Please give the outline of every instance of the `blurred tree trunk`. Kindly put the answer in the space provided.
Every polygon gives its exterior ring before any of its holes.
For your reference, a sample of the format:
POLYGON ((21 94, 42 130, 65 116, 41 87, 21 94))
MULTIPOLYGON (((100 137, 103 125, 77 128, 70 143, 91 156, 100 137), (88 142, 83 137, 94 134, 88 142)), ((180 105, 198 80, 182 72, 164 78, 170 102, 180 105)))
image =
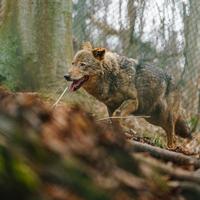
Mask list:
POLYGON ((199 58, 200 52, 200 1, 198 0, 193 0, 191 1, 189 7, 190 5, 189 15, 187 15, 185 11, 184 14, 184 29, 185 39, 186 45, 185 49, 186 67, 186 71, 184 79, 186 83, 185 88, 185 92, 186 100, 185 98, 187 108, 191 113, 196 114, 198 110, 198 80, 200 76, 200 62, 199 58))
POLYGON ((122 35, 123 46, 127 46, 126 47, 123 53, 128 56, 131 57, 136 57, 137 53, 137 45, 135 40, 134 39, 135 30, 137 15, 138 15, 137 11, 137 7, 136 2, 135 0, 128 0, 127 5, 127 15, 128 27, 129 27, 126 32, 122 35))
POLYGON ((73 26, 73 30, 75 39, 77 43, 77 45, 74 50, 76 51, 79 50, 82 43, 83 42, 89 40, 87 37, 87 23, 86 25, 87 17, 87 13, 89 8, 88 7, 86 0, 78 0, 77 2, 73 4, 73 8, 75 12, 73 20, 74 21, 73 26))
POLYGON ((19 90, 20 89, 34 90, 43 89, 53 89, 59 85, 59 82, 62 82, 63 75, 67 69, 67 67, 71 61, 72 55, 72 8, 72 4, 71 0, 61 0, 57 1, 47 0, 17 0, 13 1, 5 0, 0 0, 0 49, 1 53, 0 58, 0 74, 6 78, 9 86, 19 90))

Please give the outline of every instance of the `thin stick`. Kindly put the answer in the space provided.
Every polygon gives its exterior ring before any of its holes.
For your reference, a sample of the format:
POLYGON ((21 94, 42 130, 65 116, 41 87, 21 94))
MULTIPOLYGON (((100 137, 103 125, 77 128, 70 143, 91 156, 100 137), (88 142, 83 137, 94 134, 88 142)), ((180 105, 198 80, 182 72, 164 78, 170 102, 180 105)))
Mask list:
POLYGON ((109 119, 126 119, 135 117, 144 118, 150 118, 150 116, 131 116, 123 117, 117 116, 113 116, 111 117, 107 117, 99 119, 96 121, 101 121, 109 119))
POLYGON ((57 100, 52 106, 52 108, 55 108, 64 95, 68 89, 68 85, 64 90, 62 94, 61 94, 57 100))

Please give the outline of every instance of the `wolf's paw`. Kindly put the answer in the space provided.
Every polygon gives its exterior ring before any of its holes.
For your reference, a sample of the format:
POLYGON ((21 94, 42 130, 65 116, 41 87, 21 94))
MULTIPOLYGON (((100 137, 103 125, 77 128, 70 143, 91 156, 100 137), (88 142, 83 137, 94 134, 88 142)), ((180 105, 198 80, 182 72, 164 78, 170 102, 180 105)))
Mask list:
POLYGON ((166 149, 170 151, 176 151, 178 147, 175 145, 171 145, 173 146, 167 146, 167 148, 166 149))
POLYGON ((122 130, 124 134, 127 139, 134 139, 132 138, 136 135, 136 131, 132 129, 126 128, 128 127, 123 127, 122 130))
POLYGON ((136 135, 138 133, 133 129, 132 128, 130 129, 129 130, 132 135, 136 135))
POLYGON ((178 145, 176 145, 172 147, 167 147, 168 150, 176 152, 185 154, 189 154, 186 149, 182 146, 178 145))
POLYGON ((125 138, 129 140, 133 139, 133 135, 127 132, 124 132, 125 138))
POLYGON ((119 109, 115 110, 115 112, 113 114, 114 117, 120 116, 121 115, 121 111, 122 110, 119 109))

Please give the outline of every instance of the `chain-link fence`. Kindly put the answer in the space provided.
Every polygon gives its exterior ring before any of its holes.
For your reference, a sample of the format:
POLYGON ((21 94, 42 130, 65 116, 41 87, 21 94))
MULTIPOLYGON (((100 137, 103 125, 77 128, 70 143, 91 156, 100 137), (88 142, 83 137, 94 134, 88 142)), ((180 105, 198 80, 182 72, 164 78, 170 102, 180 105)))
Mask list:
POLYGON ((200 111, 200 61, 199 57, 200 53, 200 0, 194 0, 190 1, 184 0, 104 0, 99 1, 91 0, 73 0, 73 22, 74 44, 74 51, 77 51, 83 41, 90 41, 95 47, 105 47, 120 54, 130 57, 144 60, 165 69, 171 73, 182 87, 183 95, 183 104, 189 116, 196 116, 200 111))

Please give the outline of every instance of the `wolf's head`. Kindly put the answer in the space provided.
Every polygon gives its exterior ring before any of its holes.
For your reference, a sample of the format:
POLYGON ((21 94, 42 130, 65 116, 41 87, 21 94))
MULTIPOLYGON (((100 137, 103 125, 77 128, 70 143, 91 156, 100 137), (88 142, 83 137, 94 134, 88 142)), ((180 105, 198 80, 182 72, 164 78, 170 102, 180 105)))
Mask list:
POLYGON ((88 42, 87 42, 83 44, 83 48, 76 53, 73 59, 72 64, 69 70, 68 69, 68 74, 64 76, 65 79, 69 81, 73 81, 69 89, 71 91, 75 91, 77 90, 87 82, 90 81, 100 74, 102 73, 102 61, 104 60, 104 56, 106 52, 106 48, 92 48, 92 45, 88 42))

